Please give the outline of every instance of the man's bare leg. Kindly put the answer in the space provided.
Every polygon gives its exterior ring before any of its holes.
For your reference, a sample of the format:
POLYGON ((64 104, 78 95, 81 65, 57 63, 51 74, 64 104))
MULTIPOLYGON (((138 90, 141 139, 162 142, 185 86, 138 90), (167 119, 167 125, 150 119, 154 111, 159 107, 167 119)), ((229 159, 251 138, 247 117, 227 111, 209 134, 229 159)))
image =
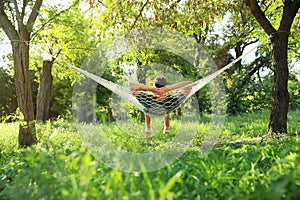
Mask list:
POLYGON ((146 133, 148 138, 151 138, 151 117, 149 115, 145 114, 146 124, 146 133))
POLYGON ((167 115, 166 117, 165 115, 164 125, 164 129, 163 133, 165 134, 169 134, 170 133, 169 126, 170 128, 169 121, 169 115, 167 115))

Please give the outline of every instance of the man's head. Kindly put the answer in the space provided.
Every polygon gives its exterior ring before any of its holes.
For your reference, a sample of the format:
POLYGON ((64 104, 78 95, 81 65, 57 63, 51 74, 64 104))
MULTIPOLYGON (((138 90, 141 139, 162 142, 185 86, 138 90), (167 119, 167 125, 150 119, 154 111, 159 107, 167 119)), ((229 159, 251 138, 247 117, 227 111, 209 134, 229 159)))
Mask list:
POLYGON ((159 76, 154 79, 154 84, 156 88, 160 88, 166 86, 167 85, 167 81, 165 77, 163 76, 159 76))

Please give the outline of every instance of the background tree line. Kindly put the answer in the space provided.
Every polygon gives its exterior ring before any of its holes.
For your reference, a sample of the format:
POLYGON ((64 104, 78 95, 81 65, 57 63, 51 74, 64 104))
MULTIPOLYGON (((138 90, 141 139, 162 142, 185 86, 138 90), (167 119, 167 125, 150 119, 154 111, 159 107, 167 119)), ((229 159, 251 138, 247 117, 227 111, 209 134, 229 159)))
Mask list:
MULTIPOLYGON (((271 36, 271 43, 267 43, 256 50, 256 59, 249 63, 239 62, 236 66, 223 73, 222 77, 226 87, 227 97, 228 113, 235 114, 269 108, 271 112, 268 132, 285 132, 287 124, 286 114, 289 104, 291 109, 299 108, 300 100, 299 72, 288 73, 293 63, 299 59, 299 23, 300 19, 299 12, 300 1, 261 0, 229 1, 224 0, 200 1, 158 1, 154 0, 138 1, 73 1, 67 5, 53 5, 47 4, 41 0, 23 1, 11 1, 1 0, 0 7, 2 34, 8 36, 12 46, 13 54, 6 57, 12 62, 1 70, 0 106, 2 119, 14 112, 18 106, 28 125, 20 127, 20 146, 27 146, 35 141, 34 120, 42 121, 60 116, 70 116, 72 90, 77 74, 55 59, 65 60, 80 67, 84 59, 96 46, 107 38, 119 32, 129 31, 138 28, 156 27, 177 31, 193 38, 210 53, 219 69, 241 55, 249 45, 271 36), (45 58, 44 52, 48 52, 48 58, 45 58)), ((140 51, 134 52, 111 66, 103 74, 104 78, 114 81, 125 73, 120 67, 121 63, 132 62, 140 66, 150 63, 169 63, 173 56, 162 52, 157 52, 149 50, 145 53, 140 51)), ((96 96, 99 113, 107 113, 111 116, 109 105, 112 93, 98 85, 96 96)), ((203 76, 194 72, 191 65, 181 63, 177 65, 176 70, 191 80, 197 80, 203 76)), ((209 96, 207 87, 197 93, 200 110, 204 112, 210 112, 209 96)), ((197 58, 199 50, 195 48, 195 57, 194 64, 199 64, 197 58)), ((140 82, 146 81, 140 76, 140 82)))

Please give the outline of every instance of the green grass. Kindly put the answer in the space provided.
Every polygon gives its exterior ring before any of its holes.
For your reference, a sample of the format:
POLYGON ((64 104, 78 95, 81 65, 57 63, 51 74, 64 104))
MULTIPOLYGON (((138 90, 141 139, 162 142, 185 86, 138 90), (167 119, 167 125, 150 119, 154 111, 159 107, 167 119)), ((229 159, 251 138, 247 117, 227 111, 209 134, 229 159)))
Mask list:
MULTIPOLYGON (((156 171, 148 172, 146 168, 141 165, 142 171, 129 173, 119 171, 96 159, 83 144, 74 124, 62 119, 42 125, 37 125, 38 144, 26 149, 17 149, 17 142, 18 125, 14 123, 0 123, 0 199, 73 199, 109 199, 113 200, 138 199, 239 199, 297 199, 300 195, 300 160, 299 121, 300 111, 291 111, 289 115, 289 123, 288 134, 281 136, 264 137, 266 132, 269 112, 252 113, 245 115, 227 117, 222 133, 218 139, 215 147, 202 158, 199 152, 202 143, 201 139, 208 128, 209 117, 205 116, 199 123, 194 125, 198 132, 190 147, 187 148, 183 155, 169 165, 156 171)), ((141 137, 134 137, 127 131, 141 127, 144 132, 143 125, 137 125, 137 127, 126 127, 122 130, 112 124, 106 124, 100 128, 110 131, 109 140, 127 151, 138 152, 150 151, 165 148, 165 143, 170 142, 175 136, 173 135, 167 136, 156 134, 151 142, 141 137)), ((176 120, 172 120, 172 130, 176 133, 176 120)))

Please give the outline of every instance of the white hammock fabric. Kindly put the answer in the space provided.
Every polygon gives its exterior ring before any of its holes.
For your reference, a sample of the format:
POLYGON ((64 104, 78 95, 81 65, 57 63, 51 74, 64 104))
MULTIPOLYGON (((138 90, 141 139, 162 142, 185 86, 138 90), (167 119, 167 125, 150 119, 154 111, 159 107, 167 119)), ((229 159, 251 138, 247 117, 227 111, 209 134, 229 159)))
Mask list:
POLYGON ((110 90, 116 94, 120 96, 137 107, 139 109, 143 111, 147 109, 130 93, 128 88, 118 84, 112 82, 97 76, 87 71, 72 65, 68 63, 65 64, 69 65, 67 66, 74 69, 83 74, 87 77, 90 78, 96 82, 100 84, 106 88, 110 90))
POLYGON ((135 96, 131 93, 129 88, 112 82, 97 76, 87 71, 77 67, 65 62, 69 67, 74 69, 95 81, 113 92, 129 102, 135 106, 140 110, 148 114, 154 114, 159 116, 168 114, 182 104, 189 98, 203 87, 210 82, 220 74, 234 65, 243 58, 256 48, 262 44, 256 44, 252 48, 236 59, 224 67, 205 77, 197 81, 195 81, 193 86, 191 90, 188 94, 184 94, 179 91, 187 86, 177 89, 174 91, 169 92, 164 100, 158 101, 155 93, 142 91, 137 95, 135 96))

